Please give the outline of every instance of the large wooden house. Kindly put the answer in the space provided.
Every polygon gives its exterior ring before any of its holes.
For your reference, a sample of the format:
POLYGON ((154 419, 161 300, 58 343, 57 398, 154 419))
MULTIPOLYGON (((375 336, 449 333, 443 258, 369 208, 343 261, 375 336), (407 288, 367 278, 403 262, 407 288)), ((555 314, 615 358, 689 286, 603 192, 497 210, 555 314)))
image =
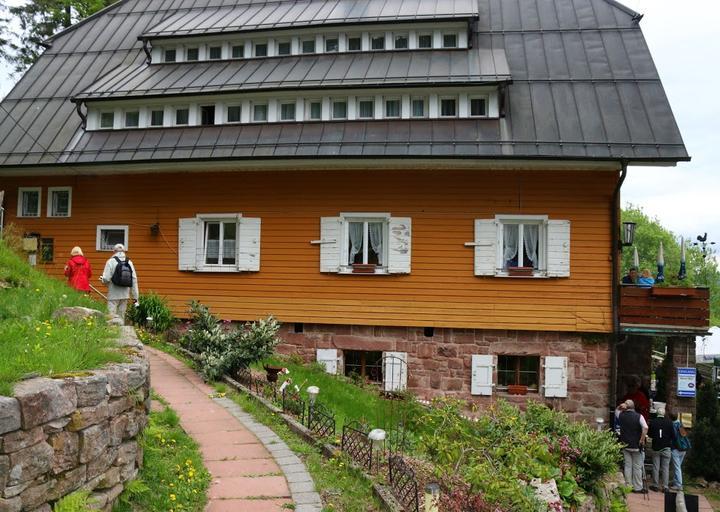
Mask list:
POLYGON ((99 271, 113 244, 123 242, 137 267, 141 289, 166 295, 180 316, 192 298, 202 301, 223 318, 240 321, 273 314, 285 324, 283 350, 322 361, 330 371, 384 381, 389 391, 406 387, 422 396, 455 395, 485 404, 502 396, 519 402, 533 396, 582 418, 604 417, 616 394, 615 343, 620 339, 618 282, 619 190, 628 165, 674 165, 689 158, 638 23, 641 16, 612 0, 168 0, 123 0, 49 39, 46 51, 2 102, 0 121, 0 189, 5 190, 5 223, 13 223, 38 241, 37 265, 60 277, 71 247, 79 244, 99 271), (399 373, 382 360, 405 361, 399 373))

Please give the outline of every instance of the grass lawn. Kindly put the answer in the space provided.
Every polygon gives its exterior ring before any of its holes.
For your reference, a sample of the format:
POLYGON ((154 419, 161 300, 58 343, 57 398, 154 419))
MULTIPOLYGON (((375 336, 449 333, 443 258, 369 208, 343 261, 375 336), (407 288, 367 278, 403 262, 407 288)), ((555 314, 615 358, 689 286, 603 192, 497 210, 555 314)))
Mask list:
POLYGON ((124 359, 120 353, 112 351, 118 331, 104 322, 91 320, 84 322, 51 321, 52 312, 63 306, 82 306, 105 311, 105 306, 71 289, 64 283, 33 269, 0 242, 0 395, 11 395, 14 383, 29 373, 50 376, 97 368, 108 362, 118 362, 124 359))
MULTIPOLYGON (((207 499, 207 491, 210 481, 210 476, 203 464, 197 445, 179 426, 179 419, 173 410, 166 406, 162 412, 151 412, 149 424, 145 431, 141 442, 144 452, 144 464, 137 479, 129 485, 114 508, 114 512, 150 512, 185 511, 192 512, 204 510, 207 499)), ((153 400, 159 400, 154 395, 153 400)))

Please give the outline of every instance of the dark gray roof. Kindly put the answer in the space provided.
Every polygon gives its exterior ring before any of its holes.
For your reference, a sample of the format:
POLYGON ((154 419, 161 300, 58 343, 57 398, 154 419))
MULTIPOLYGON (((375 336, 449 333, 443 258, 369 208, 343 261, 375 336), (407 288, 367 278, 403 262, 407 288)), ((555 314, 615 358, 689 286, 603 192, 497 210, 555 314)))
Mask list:
POLYGON ((420 0, 308 0, 295 2, 281 1, 218 6, 211 8, 203 7, 177 12, 142 34, 143 38, 180 37, 194 35, 253 31, 319 25, 333 25, 351 23, 376 23, 441 19, 458 19, 469 18, 477 14, 477 4, 475 0, 456 0, 452 1, 420 0))
POLYGON ((115 70, 78 95, 76 99, 101 99, 234 92, 238 91, 333 87, 359 87, 389 85, 412 85, 474 83, 490 83, 510 80, 510 75, 504 51, 500 49, 488 50, 483 52, 450 50, 434 51, 374 52, 293 56, 269 59, 232 60, 134 66, 115 70))
POLYGON ((312 123, 85 133, 70 99, 107 76, 142 66, 145 56, 137 37, 174 14, 192 9, 247 2, 222 0, 124 0, 53 38, 52 45, 0 105, 0 166, 51 164, 85 161, 104 162, 181 159, 285 157, 289 155, 336 156, 350 151, 361 157, 422 152, 447 156, 515 158, 584 158, 665 161, 687 160, 687 153, 642 33, 633 19, 634 13, 610 0, 477 0, 479 17, 474 36, 475 48, 491 48, 505 52, 512 79, 505 103, 505 117, 499 120, 312 123), (140 149, 155 140, 156 148, 140 149))

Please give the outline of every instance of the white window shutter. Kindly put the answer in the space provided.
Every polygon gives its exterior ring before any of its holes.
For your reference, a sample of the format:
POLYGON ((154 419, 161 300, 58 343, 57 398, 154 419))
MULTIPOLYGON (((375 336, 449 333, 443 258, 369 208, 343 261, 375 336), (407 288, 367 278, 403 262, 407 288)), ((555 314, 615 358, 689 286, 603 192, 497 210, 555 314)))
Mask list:
POLYGON ((403 274, 409 274, 411 270, 411 218, 394 217, 389 220, 388 272, 390 273, 403 274))
POLYGON ((544 374, 544 397, 567 397, 568 369, 568 357, 562 357, 548 356, 544 358, 545 369, 544 374))
POLYGON ((240 217, 239 222, 238 262, 237 264, 238 270, 245 271, 259 271, 260 267, 260 247, 261 225, 261 218, 240 217))
POLYGON ((403 352, 383 352, 383 359, 384 366, 383 370, 384 391, 391 392, 403 391, 407 389, 407 353, 403 352))
POLYGON ((178 269, 182 271, 193 271, 197 270, 197 264, 199 251, 202 247, 198 248, 197 240, 199 220, 195 218, 185 218, 179 220, 178 249, 178 269))
POLYGON ((570 277, 570 220, 549 220, 547 224, 547 238, 548 242, 547 257, 547 275, 550 277, 570 277))
POLYGON ((497 229, 497 222, 493 219, 475 219, 475 243, 474 257, 475 275, 482 276, 496 276, 498 238, 497 229))
POLYGON ((472 355, 471 366, 471 395, 475 395, 488 396, 492 395, 494 385, 494 379, 495 355, 472 355))
POLYGON ((321 240, 319 241, 320 247, 320 272, 328 272, 337 273, 340 269, 342 229, 342 222, 340 217, 321 217, 321 240))
POLYGON ((338 353, 337 349, 316 349, 316 358, 317 362, 321 364, 325 367, 325 371, 330 374, 336 375, 338 370, 338 353))

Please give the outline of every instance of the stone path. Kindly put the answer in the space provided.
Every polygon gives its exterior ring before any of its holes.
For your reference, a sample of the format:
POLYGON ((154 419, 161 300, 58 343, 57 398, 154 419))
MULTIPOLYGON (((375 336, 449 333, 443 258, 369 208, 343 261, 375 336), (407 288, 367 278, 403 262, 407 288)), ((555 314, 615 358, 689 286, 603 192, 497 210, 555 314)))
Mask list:
POLYGON ((206 512, 269 512, 287 510, 293 505, 296 512, 318 512, 322 509, 320 498, 303 463, 272 430, 257 422, 232 401, 225 398, 209 398, 215 391, 202 381, 195 372, 173 357, 150 347, 146 347, 151 366, 151 386, 177 412, 182 427, 199 445, 205 465, 212 476, 206 512))
MULTIPOLYGON (((640 494, 630 494, 627 500, 630 512, 661 512, 665 510, 664 503, 664 494, 651 491, 647 496, 640 494)), ((712 507, 704 496, 699 496, 699 505, 698 512, 713 512, 712 507)))

